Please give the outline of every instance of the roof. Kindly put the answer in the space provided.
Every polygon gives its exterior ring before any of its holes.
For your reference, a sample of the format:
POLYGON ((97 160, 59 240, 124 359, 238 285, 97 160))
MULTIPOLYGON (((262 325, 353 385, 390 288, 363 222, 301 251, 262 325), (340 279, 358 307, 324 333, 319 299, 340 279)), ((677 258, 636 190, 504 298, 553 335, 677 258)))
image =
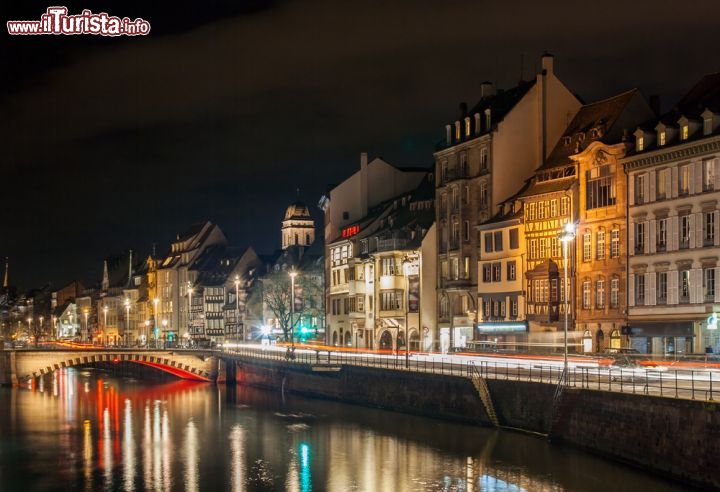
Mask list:
MULTIPOLYGON (((536 78, 531 80, 525 81, 521 80, 517 85, 509 89, 505 90, 500 89, 494 94, 482 97, 466 114, 461 114, 459 119, 478 113, 483 115, 488 108, 491 114, 491 126, 488 128, 485 123, 485 118, 480 117, 480 123, 481 127, 478 132, 475 126, 474 116, 471 120, 472 131, 470 137, 464 137, 464 131, 461 141, 471 140, 489 132, 496 127, 529 91, 536 84, 536 78)), ((444 139, 436 146, 437 150, 450 147, 460 143, 455 141, 449 145, 444 139)))
POLYGON ((522 192, 518 196, 518 198, 526 198, 526 197, 566 191, 572 187, 575 181, 575 176, 573 176, 564 178, 540 182, 535 181, 522 192))
POLYGON ((311 220, 310 212, 306 204, 299 200, 294 203, 288 206, 285 213, 284 220, 298 219, 303 220, 311 220))
POLYGON ((617 128, 616 123, 632 99, 640 94, 636 88, 612 97, 582 106, 568 126, 553 150, 545 161, 537 170, 543 170, 572 164, 570 156, 576 154, 593 142, 598 141, 608 144, 620 142, 623 128, 617 128), (592 129, 600 129, 600 134, 593 134, 592 129))

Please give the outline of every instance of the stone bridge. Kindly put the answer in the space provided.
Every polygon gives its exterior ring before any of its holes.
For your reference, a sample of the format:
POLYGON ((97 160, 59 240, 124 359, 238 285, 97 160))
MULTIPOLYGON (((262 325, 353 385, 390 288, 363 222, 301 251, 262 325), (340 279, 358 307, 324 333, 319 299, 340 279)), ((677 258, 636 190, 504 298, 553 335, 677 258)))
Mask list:
POLYGON ((216 381, 218 372, 218 360, 211 351, 193 350, 158 350, 106 349, 36 349, 0 351, 0 384, 7 384, 17 385, 62 368, 91 365, 98 363, 135 363, 169 373, 179 378, 200 381, 216 381))

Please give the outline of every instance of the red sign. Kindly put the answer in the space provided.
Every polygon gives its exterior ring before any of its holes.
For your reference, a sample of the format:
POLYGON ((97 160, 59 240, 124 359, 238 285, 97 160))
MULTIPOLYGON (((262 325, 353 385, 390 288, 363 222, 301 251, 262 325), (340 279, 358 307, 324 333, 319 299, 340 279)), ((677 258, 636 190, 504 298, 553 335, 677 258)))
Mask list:
POLYGON ((344 228, 342 231, 342 237, 344 238, 348 238, 353 236, 359 233, 360 229, 361 228, 357 225, 352 225, 354 226, 349 226, 344 228))

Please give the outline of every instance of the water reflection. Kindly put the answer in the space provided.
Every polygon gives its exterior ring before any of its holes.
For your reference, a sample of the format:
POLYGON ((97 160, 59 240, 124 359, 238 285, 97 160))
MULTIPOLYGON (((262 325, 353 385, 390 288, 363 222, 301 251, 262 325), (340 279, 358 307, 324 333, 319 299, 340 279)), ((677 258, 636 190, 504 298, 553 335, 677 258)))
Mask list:
POLYGON ((56 371, 48 379, 21 390, 0 389, 0 474, 4 490, 151 490, 160 491, 183 490, 289 490, 305 492, 313 490, 382 492, 387 491, 478 491, 647 490, 662 491, 675 490, 673 485, 569 449, 554 447, 538 439, 324 401, 280 397, 278 393, 241 388, 228 390, 205 384, 180 381, 166 384, 149 384, 134 380, 110 377, 100 372, 66 370, 56 371))

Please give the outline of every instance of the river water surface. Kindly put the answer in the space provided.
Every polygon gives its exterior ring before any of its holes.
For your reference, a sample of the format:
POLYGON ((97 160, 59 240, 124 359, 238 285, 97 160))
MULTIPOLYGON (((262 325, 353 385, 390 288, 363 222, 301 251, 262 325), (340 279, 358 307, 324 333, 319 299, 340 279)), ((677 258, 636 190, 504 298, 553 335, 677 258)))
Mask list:
POLYGON ((0 489, 4 491, 92 491, 96 490, 221 491, 515 491, 658 491, 682 490, 679 485, 660 480, 644 473, 533 437, 318 400, 290 397, 274 392, 245 388, 229 389, 208 384, 183 381, 157 383, 114 377, 95 370, 60 370, 29 388, 0 388, 0 489))

